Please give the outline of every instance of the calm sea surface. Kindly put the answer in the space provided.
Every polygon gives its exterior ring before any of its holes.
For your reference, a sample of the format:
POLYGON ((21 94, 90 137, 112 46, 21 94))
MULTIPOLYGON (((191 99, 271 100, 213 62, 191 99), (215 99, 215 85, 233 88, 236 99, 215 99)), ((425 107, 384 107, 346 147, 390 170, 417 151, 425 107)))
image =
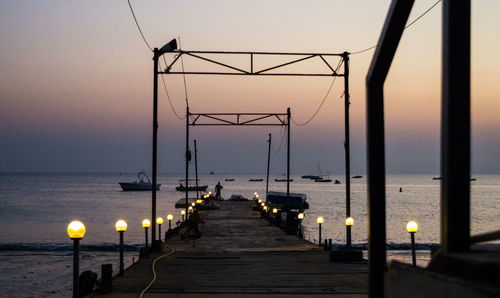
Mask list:
MULTIPOLYGON (((116 262, 115 246, 118 239, 113 223, 119 218, 126 219, 129 225, 126 235, 126 242, 130 244, 127 261, 137 254, 136 249, 144 240, 144 232, 141 226, 142 219, 150 217, 151 192, 122 192, 118 183, 138 180, 135 174, 11 174, 1 173, 0 181, 0 296, 7 297, 10 292, 24 284, 30 288, 23 295, 36 297, 57 295, 62 296, 69 295, 71 276, 71 243, 66 234, 66 226, 73 218, 85 222, 87 233, 81 244, 87 247, 83 254, 82 267, 98 271, 102 262, 116 262), (63 283, 53 281, 53 287, 42 286, 38 283, 48 284, 58 276, 50 270, 60 273, 63 283)), ((416 237, 422 249, 439 242, 439 181, 433 181, 431 175, 388 175, 387 180, 387 241, 393 251, 388 257, 408 260, 408 254, 403 250, 408 249, 409 236, 405 229, 407 221, 416 220, 420 227, 416 237)), ((341 176, 330 177, 341 180, 342 184, 318 183, 295 176, 290 191, 307 194, 309 205, 304 222, 306 239, 316 240, 317 236, 316 216, 322 216, 326 219, 323 228, 324 238, 332 238, 334 243, 342 244, 345 238, 344 216, 345 208, 345 179, 341 176)), ((472 234, 500 229, 500 175, 477 175, 477 181, 472 182, 472 234)), ((211 191, 219 180, 223 186, 223 198, 238 193, 250 199, 255 191, 263 195, 266 182, 247 182, 251 178, 265 178, 264 175, 216 175, 200 175, 201 185, 208 185, 211 191), (235 182, 225 182, 224 178, 234 178, 235 182)), ((362 245, 367 243, 366 228, 366 178, 352 179, 351 213, 355 220, 353 231, 353 243, 362 245)), ((157 214, 165 217, 169 213, 173 213, 176 221, 180 216, 180 210, 174 208, 174 203, 184 195, 174 190, 183 175, 160 175, 161 190, 157 195, 157 214)), ((269 185, 271 191, 286 191, 286 183, 275 182, 273 176, 269 185)), ((419 254, 419 262, 423 264, 428 260, 428 253, 422 250, 419 254)))

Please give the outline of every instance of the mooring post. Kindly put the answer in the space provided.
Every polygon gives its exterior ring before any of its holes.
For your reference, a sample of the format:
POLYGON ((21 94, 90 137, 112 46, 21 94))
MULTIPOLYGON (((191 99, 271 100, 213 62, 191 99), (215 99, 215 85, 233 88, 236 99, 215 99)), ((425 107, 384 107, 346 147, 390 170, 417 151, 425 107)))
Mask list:
MULTIPOLYGON (((350 123, 349 114, 350 104, 349 81, 349 53, 345 51, 342 55, 344 62, 344 103, 345 125, 345 139, 344 143, 345 155, 345 169, 346 183, 345 181, 346 189, 346 218, 351 217, 351 209, 350 186, 350 123)), ((351 230, 349 226, 346 226, 346 246, 349 247, 351 246, 351 230)))
MULTIPOLYGON (((153 133, 152 156, 152 210, 152 216, 153 221, 156 217, 156 197, 157 175, 157 145, 158 123, 158 61, 159 57, 158 48, 154 48, 153 55, 154 72, 153 89, 153 133)), ((151 247, 154 247, 154 243, 156 238, 155 232, 156 232, 154 224, 151 230, 151 247)))
POLYGON ((198 184, 198 173, 197 156, 197 144, 196 140, 194 140, 194 144, 195 158, 195 181, 196 189, 197 199, 201 197, 199 195, 198 184))
POLYGON ((291 124, 290 126, 291 115, 291 111, 289 107, 287 109, 287 202, 289 202, 290 190, 290 130, 291 124))
POLYGON ((185 185, 186 189, 185 190, 185 194, 186 214, 188 214, 189 201, 188 196, 188 190, 189 184, 188 180, 189 174, 188 175, 189 167, 189 161, 190 157, 189 148, 189 107, 186 107, 186 138, 185 159, 185 185))
POLYGON ((266 185, 266 199, 267 201, 267 196, 269 183, 269 179, 270 163, 271 145, 272 137, 271 133, 269 133, 268 146, 268 151, 267 168, 266 185))

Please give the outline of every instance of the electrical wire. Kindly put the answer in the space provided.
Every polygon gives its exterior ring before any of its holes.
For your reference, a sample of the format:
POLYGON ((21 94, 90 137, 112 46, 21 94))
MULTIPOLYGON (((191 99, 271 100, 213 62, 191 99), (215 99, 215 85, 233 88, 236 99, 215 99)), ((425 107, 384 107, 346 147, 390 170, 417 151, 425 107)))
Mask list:
POLYGON ((281 134, 281 131, 283 131, 282 138, 279 146, 277 150, 275 149, 273 143, 271 147, 272 147, 272 151, 275 153, 279 153, 281 149, 284 142, 285 135, 286 135, 287 128, 286 126, 282 126, 285 128, 282 130, 281 129, 280 132, 281 134))
POLYGON ((129 7, 135 22, 138 30, 147 47, 148 47, 150 51, 153 51, 152 47, 150 45, 146 39, 142 31, 135 14, 131 4, 130 0, 127 0, 129 7))
MULTIPOLYGON (((189 107, 189 102, 188 97, 187 86, 185 72, 184 68, 183 57, 182 53, 180 55, 182 69, 183 75, 184 86, 185 92, 186 102, 186 106, 189 107)), ((181 39, 180 36, 178 37, 179 43, 179 48, 182 52, 181 39)))
POLYGON ((139 298, 142 298, 144 294, 148 291, 151 286, 153 285, 157 278, 157 276, 155 268, 156 262, 165 257, 173 254, 174 252, 175 254, 175 249, 172 247, 167 245, 171 250, 170 252, 162 255, 155 259, 152 264, 153 279, 152 280, 144 289, 140 294, 139 298))
MULTIPOLYGON (((405 30, 414 24, 430 11, 438 4, 442 1, 440 0, 439 0, 431 6, 425 11, 416 18, 414 20, 404 27, 404 31, 405 30)), ((379 45, 377 44, 375 45, 365 49, 349 53, 352 55, 360 54, 368 51, 377 47, 379 45)))
MULTIPOLYGON (((329 87, 327 92, 324 97, 322 101, 316 110, 313 114, 307 121, 300 123, 296 122, 293 118, 291 119, 294 124, 298 126, 305 126, 311 122, 314 119, 321 109, 326 101, 329 95, 336 80, 337 76, 335 76, 332 81, 332 82, 329 87)), ((343 63, 343 59, 341 59, 338 64, 335 70, 336 73, 343 63)))
MULTIPOLYGON (((184 118, 187 116, 179 116, 179 115, 174 107, 168 91, 165 80, 163 75, 161 75, 161 77, 163 84, 166 95, 168 99, 168 101, 173 112, 176 117, 180 120, 186 119, 184 118)), ((165 59, 164 62, 166 63, 165 59)), ((161 67, 161 64, 160 65, 161 67)))

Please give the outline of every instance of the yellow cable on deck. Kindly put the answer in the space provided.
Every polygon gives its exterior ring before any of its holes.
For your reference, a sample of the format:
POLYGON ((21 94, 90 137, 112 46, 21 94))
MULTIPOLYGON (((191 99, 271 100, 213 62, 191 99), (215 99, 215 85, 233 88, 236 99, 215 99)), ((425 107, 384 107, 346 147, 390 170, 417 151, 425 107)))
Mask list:
POLYGON ((171 250, 170 252, 160 256, 153 261, 152 266, 153 278, 152 280, 141 293, 139 297, 142 298, 143 296, 155 282, 157 277, 155 269, 155 265, 157 261, 167 256, 172 255, 175 251, 176 250, 172 247, 167 245, 171 250))

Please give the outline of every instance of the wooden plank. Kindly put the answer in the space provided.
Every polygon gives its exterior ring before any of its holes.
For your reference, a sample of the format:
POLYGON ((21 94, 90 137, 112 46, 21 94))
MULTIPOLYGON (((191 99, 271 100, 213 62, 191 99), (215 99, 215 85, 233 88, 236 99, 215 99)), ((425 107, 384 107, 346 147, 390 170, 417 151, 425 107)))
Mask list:
MULTIPOLYGON (((288 295, 339 294, 355 297, 366 297, 367 289, 367 267, 365 262, 350 264, 329 262, 328 254, 317 246, 292 235, 287 235, 279 228, 268 225, 267 221, 260 218, 259 212, 252 210, 254 202, 217 202, 221 209, 199 212, 205 223, 202 237, 195 241, 186 241, 179 238, 169 239, 167 244, 175 249, 175 253, 160 260, 156 263, 157 280, 147 293, 166 293, 201 294, 205 297, 231 294, 288 295)), ((146 259, 142 259, 127 270, 124 276, 115 278, 113 285, 114 296, 119 297, 127 293, 140 293, 153 278, 151 267, 153 261, 159 254, 146 259)))

